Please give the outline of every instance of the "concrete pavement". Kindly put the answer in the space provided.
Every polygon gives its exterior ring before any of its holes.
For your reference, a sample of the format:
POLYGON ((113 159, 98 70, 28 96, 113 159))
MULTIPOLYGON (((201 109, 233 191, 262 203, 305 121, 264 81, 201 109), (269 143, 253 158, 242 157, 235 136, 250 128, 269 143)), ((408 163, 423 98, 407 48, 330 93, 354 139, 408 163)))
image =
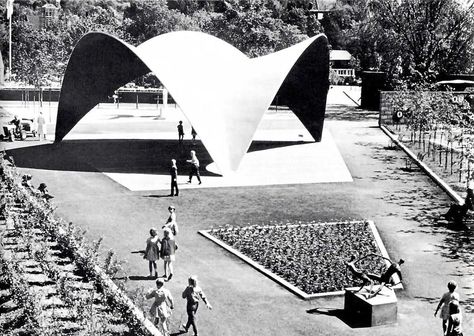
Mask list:
MULTIPOLYGON (((449 280, 454 279, 458 282, 464 313, 464 330, 474 330, 473 305, 474 266, 472 256, 473 241, 471 232, 454 231, 439 224, 436 219, 449 207, 450 198, 420 171, 409 172, 403 171, 405 153, 387 149, 388 139, 377 127, 377 121, 370 112, 330 107, 326 124, 353 178, 353 182, 312 184, 297 184, 185 190, 178 198, 161 197, 163 193, 146 191, 133 192, 116 183, 97 170, 59 170, 35 169, 31 163, 27 169, 34 177, 34 184, 45 181, 54 195, 60 215, 87 229, 91 240, 103 235, 105 247, 115 249, 120 258, 127 259, 126 272, 137 278, 147 273, 147 266, 138 256, 129 252, 142 249, 150 226, 158 226, 166 220, 166 209, 170 202, 176 204, 181 231, 178 238, 180 244, 175 277, 167 286, 178 299, 172 322, 175 329, 184 317, 184 304, 178 297, 189 274, 198 274, 205 290, 215 308, 212 312, 201 308, 198 314, 201 334, 212 335, 441 335, 441 319, 433 317, 434 309, 449 280), (398 324, 372 328, 352 328, 341 318, 342 298, 328 298, 304 302, 233 256, 196 234, 197 230, 218 227, 225 224, 238 225, 265 223, 276 220, 301 221, 311 220, 326 221, 352 218, 357 219, 368 218, 374 220, 391 257, 406 259, 403 269, 405 291, 399 293, 398 324)), ((272 119, 262 122, 261 129, 293 125, 287 120, 272 119)), ((152 286, 152 281, 134 280, 127 284, 130 288, 152 286)), ((89 128, 118 127, 105 125, 109 121, 97 121, 83 126, 85 131, 89 128)), ((173 132, 175 125, 171 122, 161 126, 173 132)))

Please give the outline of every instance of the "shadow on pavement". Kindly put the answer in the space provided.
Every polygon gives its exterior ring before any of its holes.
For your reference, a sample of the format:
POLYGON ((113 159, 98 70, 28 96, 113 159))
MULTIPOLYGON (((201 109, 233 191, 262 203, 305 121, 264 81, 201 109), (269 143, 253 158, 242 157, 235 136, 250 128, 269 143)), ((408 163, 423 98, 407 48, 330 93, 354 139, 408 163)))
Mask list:
MULTIPOLYGON (((452 200, 437 195, 441 190, 426 186, 427 177, 421 169, 408 170, 403 168, 407 157, 403 152, 395 151, 388 151, 382 148, 375 147, 372 157, 385 163, 384 171, 378 171, 373 179, 380 180, 399 180, 404 182, 394 189, 388 189, 384 198, 388 203, 396 204, 402 207, 396 216, 402 216, 406 219, 416 221, 418 225, 414 225, 409 229, 397 230, 408 235, 423 233, 440 237, 440 243, 434 245, 435 251, 447 261, 459 261, 463 266, 458 273, 450 274, 451 277, 455 278, 465 275, 470 275, 474 266, 474 221, 472 211, 462 224, 446 220, 443 215, 448 211, 452 200)), ((466 313, 474 312, 474 295, 469 296, 461 299, 461 304, 466 313)), ((416 299, 433 303, 437 302, 440 298, 415 297, 416 299)), ((436 165, 437 162, 428 161, 428 165, 436 165)))
POLYGON ((146 195, 142 197, 155 198, 163 198, 174 197, 167 194, 165 195, 156 195, 150 194, 152 195, 146 195))
POLYGON ((309 314, 315 314, 333 316, 338 318, 347 325, 352 328, 360 328, 367 327, 357 322, 352 319, 344 313, 344 309, 331 308, 327 308, 319 307, 320 308, 315 308, 305 311, 309 314))
POLYGON ((128 279, 131 281, 137 281, 150 280, 154 280, 158 279, 154 276, 135 276, 131 275, 133 276, 128 276, 128 279))
POLYGON ((179 332, 170 333, 170 336, 175 336, 185 334, 187 333, 184 331, 177 331, 179 332))
MULTIPOLYGON (((18 167, 51 170, 120 173, 169 174, 170 162, 173 158, 177 160, 178 169, 181 173, 189 169, 189 165, 186 161, 189 157, 190 150, 195 150, 202 168, 214 161, 200 141, 193 145, 191 141, 186 141, 180 146, 176 140, 141 140, 120 139, 116 140, 76 140, 64 141, 58 144, 48 144, 12 149, 7 151, 8 155, 12 155, 18 167)), ((249 152, 294 145, 303 142, 267 141, 254 141, 249 148, 249 152)), ((206 176, 218 176, 218 175, 201 168, 201 175, 206 176)))

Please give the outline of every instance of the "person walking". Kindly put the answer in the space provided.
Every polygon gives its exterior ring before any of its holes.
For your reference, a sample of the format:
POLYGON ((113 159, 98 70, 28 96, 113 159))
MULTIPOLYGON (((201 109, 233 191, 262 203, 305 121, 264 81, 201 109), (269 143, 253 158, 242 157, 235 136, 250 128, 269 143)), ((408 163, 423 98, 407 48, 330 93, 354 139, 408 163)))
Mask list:
POLYGON ((169 196, 179 196, 179 191, 177 181, 177 177, 178 173, 177 169, 176 160, 172 158, 171 163, 170 173, 171 179, 171 192, 169 196))
POLYGON ((183 123, 180 119, 178 126, 177 124, 178 134, 179 145, 180 143, 181 145, 184 138, 184 132, 183 123))
POLYGON ((167 281, 170 281, 173 275, 173 263, 175 260, 175 253, 178 247, 173 237, 171 237, 171 231, 166 227, 163 232, 164 232, 164 236, 162 240, 161 239, 161 244, 160 255, 164 262, 164 276, 167 281))
POLYGON ((169 229, 173 236, 173 237, 177 235, 178 233, 178 227, 176 217, 176 210, 174 206, 172 205, 168 206, 169 216, 165 224, 162 228, 163 229, 169 229))
POLYGON ((197 135, 197 133, 194 128, 193 126, 191 130, 192 140, 192 142, 193 146, 195 144, 195 140, 197 135))
POLYGON ((182 328, 185 333, 187 333, 191 325, 193 329, 194 336, 198 336, 198 332, 195 319, 199 304, 199 299, 202 299, 206 305, 208 309, 212 309, 212 307, 204 293, 202 289, 198 286, 197 277, 196 275, 191 275, 188 280, 188 285, 182 294, 182 298, 187 300, 187 304, 186 308, 188 319, 186 325, 182 325, 182 328))
POLYGON ((201 184, 201 181, 199 169, 199 161, 194 150, 189 151, 191 155, 191 159, 187 160, 186 161, 191 164, 191 170, 189 174, 189 178, 188 183, 191 183, 192 179, 192 178, 195 174, 198 180, 199 184, 201 184))
POLYGON ((41 111, 40 110, 37 120, 37 127, 38 139, 40 142, 43 138, 46 140, 46 124, 45 120, 41 111))
POLYGON ((462 317, 458 301, 451 301, 449 305, 449 312, 450 316, 448 322, 447 331, 446 336, 463 336, 462 327, 462 317))
POLYGON ((455 281, 452 280, 447 283, 448 292, 444 293, 438 304, 434 314, 435 318, 439 310, 441 307, 441 312, 440 317, 442 320, 443 335, 447 335, 446 334, 447 327, 450 314, 449 311, 449 306, 451 301, 459 301, 459 294, 455 290, 457 286, 455 281))
POLYGON ((159 245, 160 241, 159 237, 155 228, 150 228, 150 236, 146 242, 146 247, 144 255, 144 259, 148 260, 149 264, 149 269, 150 275, 148 276, 153 277, 153 271, 156 278, 158 276, 156 262, 159 258, 160 254, 160 250, 159 245))
POLYGON ((169 334, 168 322, 171 315, 171 310, 174 309, 174 301, 172 296, 169 290, 164 287, 164 283, 163 279, 159 278, 156 281, 156 289, 152 289, 146 294, 146 298, 155 300, 152 305, 150 309, 150 313, 154 320, 154 324, 162 331, 164 335, 168 336, 169 334))

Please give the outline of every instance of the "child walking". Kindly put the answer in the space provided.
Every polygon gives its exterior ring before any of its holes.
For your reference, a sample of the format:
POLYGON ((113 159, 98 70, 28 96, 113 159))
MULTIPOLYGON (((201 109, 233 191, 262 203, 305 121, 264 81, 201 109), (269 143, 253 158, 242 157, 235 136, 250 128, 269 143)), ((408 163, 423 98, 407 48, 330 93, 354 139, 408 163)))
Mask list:
POLYGON ((150 313, 154 319, 154 324, 162 331, 165 336, 169 336, 168 320, 171 315, 171 311, 174 307, 173 297, 168 289, 164 288, 164 283, 163 279, 158 278, 156 281, 156 286, 157 288, 150 291, 146 294, 146 298, 150 299, 154 298, 155 300, 151 306, 150 313))
POLYGON ((159 246, 160 240, 158 236, 155 228, 150 228, 150 236, 146 242, 146 247, 144 255, 144 259, 148 260, 149 264, 149 269, 150 275, 148 276, 153 277, 153 271, 156 278, 158 276, 156 262, 159 258, 160 250, 159 246))
POLYGON ((194 334, 194 336, 197 336, 198 334, 195 318, 198 309, 199 303, 199 299, 202 299, 206 305, 208 309, 212 309, 212 307, 205 295, 203 291, 198 285, 197 281, 197 277, 198 276, 194 275, 188 278, 188 285, 182 294, 182 298, 187 300, 187 309, 188 320, 186 325, 182 325, 183 332, 187 333, 190 327, 192 326, 194 334))
POLYGON ((449 306, 451 301, 459 301, 459 294, 455 290, 457 286, 455 281, 452 280, 447 283, 448 292, 444 293, 435 311, 434 316, 436 316, 439 309, 441 308, 441 312, 440 317, 442 320, 443 335, 447 334, 446 333, 448 322, 450 315, 450 308, 449 306))
POLYGON ((178 248, 174 239, 171 234, 170 229, 166 228, 163 230, 164 236, 161 242, 161 247, 160 251, 161 257, 164 262, 164 270, 165 274, 164 276, 167 281, 171 280, 173 273, 173 263, 175 260, 175 252, 178 248))

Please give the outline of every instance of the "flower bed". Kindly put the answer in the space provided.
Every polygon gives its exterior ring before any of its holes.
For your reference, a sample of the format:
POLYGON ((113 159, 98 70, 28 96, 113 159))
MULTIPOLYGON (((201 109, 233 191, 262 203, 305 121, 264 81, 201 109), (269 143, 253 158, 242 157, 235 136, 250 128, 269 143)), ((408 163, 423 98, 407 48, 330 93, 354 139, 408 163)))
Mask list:
POLYGON ((85 241, 83 232, 72 225, 55 217, 52 206, 27 186, 21 185, 21 179, 12 164, 0 155, 0 329, 7 334, 46 335, 58 334, 71 335, 160 335, 156 329, 110 279, 106 272, 113 276, 119 267, 110 252, 102 268, 98 266, 100 262, 98 256, 100 240, 92 245, 85 241))
MULTIPOLYGON (((360 282, 352 277, 347 270, 345 263, 353 255, 360 257, 370 254, 381 255, 381 250, 377 245, 374 234, 371 229, 369 223, 364 221, 351 221, 353 222, 293 224, 265 226, 232 227, 209 230, 207 233, 248 257, 269 271, 285 280, 308 295, 340 291, 348 287, 360 286, 360 282)), ((381 273, 385 267, 385 263, 382 259, 375 257, 369 257, 359 262, 358 267, 373 273, 381 273)))

